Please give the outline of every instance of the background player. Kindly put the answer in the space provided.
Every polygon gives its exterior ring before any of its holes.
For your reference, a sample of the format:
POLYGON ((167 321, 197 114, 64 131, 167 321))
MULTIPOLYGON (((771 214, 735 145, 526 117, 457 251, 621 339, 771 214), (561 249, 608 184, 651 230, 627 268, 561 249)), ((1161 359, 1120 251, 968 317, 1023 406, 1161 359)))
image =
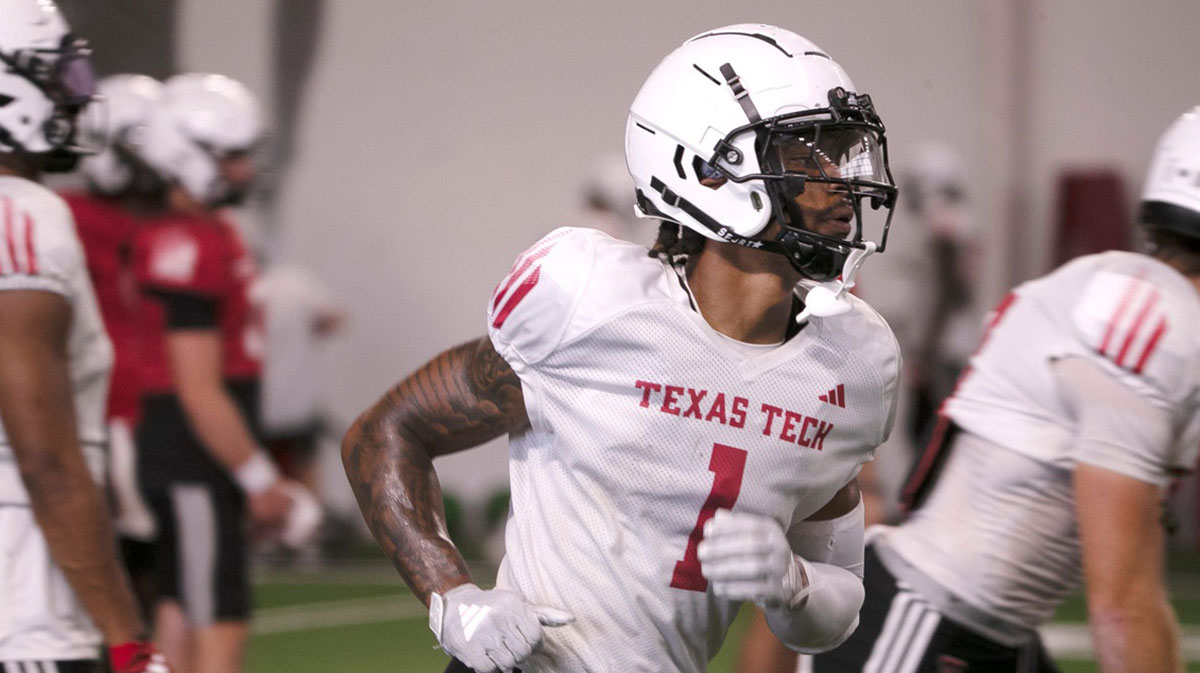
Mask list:
POLYGON ((319 506, 293 482, 283 479, 257 440, 255 427, 261 335, 246 295, 255 267, 237 231, 220 209, 244 198, 256 174, 251 153, 263 132, 257 103, 243 84, 216 74, 185 74, 167 79, 146 127, 139 157, 166 183, 167 213, 140 225, 134 243, 134 264, 142 297, 142 317, 146 332, 142 376, 142 418, 137 432, 139 479, 160 527, 154 552, 160 598, 156 612, 156 635, 165 652, 188 673, 228 672, 240 669, 250 611, 245 513, 262 529, 282 529, 286 535, 306 537, 316 522, 299 514, 319 516, 319 506))
POLYGON ((852 270, 886 231, 886 217, 871 221, 871 204, 888 215, 896 193, 887 170, 884 131, 868 96, 857 94, 845 72, 816 45, 789 31, 762 25, 734 25, 697 35, 667 57, 649 77, 631 107, 625 151, 642 213, 664 221, 653 251, 586 229, 557 229, 521 256, 495 293, 488 315, 489 336, 448 350, 406 379, 357 421, 343 443, 344 463, 370 528, 418 597, 430 604, 430 626, 453 660, 449 670, 703 670, 744 599, 764 605, 772 631, 792 647, 813 651, 833 647, 853 630, 861 601, 862 507, 854 476, 890 430, 900 360, 895 340, 881 318, 837 284, 815 285, 852 270), (494 591, 477 587, 446 531, 432 458, 476 445, 508 432, 512 494, 505 558, 494 591))
POLYGON ((1200 187, 1200 117, 1196 109, 1177 120, 1160 140, 1143 193, 1141 223, 1147 235, 1146 254, 1110 252, 1077 258, 1044 277, 1017 287, 993 312, 980 348, 943 411, 942 428, 904 491, 913 512, 902 525, 874 532, 867 556, 867 600, 860 629, 842 649, 816 658, 814 671, 1054 671, 1034 629, 1050 618, 1061 599, 1084 578, 1094 645, 1102 671, 1181 671, 1177 623, 1164 587, 1163 497, 1170 479, 1192 469, 1200 440, 1200 341, 1200 187))
POLYGON ((162 659, 144 639, 144 626, 117 557, 107 506, 97 482, 103 479, 105 433, 104 410, 113 349, 104 331, 70 212, 61 199, 35 182, 43 171, 70 170, 82 149, 75 143, 76 115, 94 98, 95 85, 84 42, 73 37, 67 24, 50 0, 0 0, 0 229, 0 390, 0 601, 5 617, 0 624, 0 661, 6 670, 94 671, 103 667, 96 659, 102 641, 110 646, 110 663, 118 673, 167 669, 162 659))
POLYGON ((139 328, 138 299, 132 265, 132 242, 141 220, 162 211, 165 184, 136 158, 136 149, 153 106, 160 94, 161 83, 146 75, 124 74, 103 78, 96 87, 104 102, 101 110, 84 115, 83 134, 101 150, 82 159, 79 170, 87 180, 87 190, 62 194, 72 211, 105 328, 114 346, 114 363, 108 398, 107 414, 109 437, 109 483, 115 509, 114 525, 120 537, 121 551, 145 617, 149 618, 155 594, 151 552, 156 523, 140 493, 136 479, 136 454, 133 435, 140 411, 141 332, 139 328))

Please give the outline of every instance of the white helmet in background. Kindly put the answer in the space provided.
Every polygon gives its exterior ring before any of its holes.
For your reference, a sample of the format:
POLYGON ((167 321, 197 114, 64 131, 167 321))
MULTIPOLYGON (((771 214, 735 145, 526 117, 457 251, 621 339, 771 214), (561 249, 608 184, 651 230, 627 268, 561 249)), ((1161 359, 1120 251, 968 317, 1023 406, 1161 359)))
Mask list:
POLYGON ((102 148, 94 154, 83 158, 80 169, 94 190, 109 194, 117 194, 131 188, 139 169, 141 145, 144 141, 145 129, 154 107, 161 96, 162 84, 152 77, 138 74, 119 74, 102 79, 96 88, 103 104, 91 106, 83 118, 83 131, 90 144, 102 148))
POLYGON ((146 128, 142 157, 163 179, 178 184, 195 200, 209 207, 234 204, 244 198, 249 185, 230 183, 222 173, 221 160, 251 153, 261 141, 264 133, 263 116, 259 103, 246 87, 238 81, 219 74, 192 73, 174 76, 165 82, 158 102, 146 128))
POLYGON ((75 143, 76 116, 95 96, 95 80, 85 43, 71 35, 69 26, 52 0, 0 0, 0 152, 45 155, 41 167, 47 170, 69 170, 84 149, 75 143))
POLYGON ((1163 229, 1192 238, 1200 239, 1200 106, 1181 115, 1168 129, 1159 141, 1148 172, 1143 192, 1140 219, 1143 226, 1149 229, 1163 229))
POLYGON ((878 238, 875 248, 883 249, 896 191, 887 164, 885 132, 868 95, 859 94, 843 69, 823 49, 795 33, 769 25, 741 24, 716 29, 691 38, 662 61, 647 79, 632 104, 626 130, 626 157, 638 194, 638 206, 644 215, 676 222, 711 239, 785 254, 796 268, 812 279, 827 280, 837 276, 852 248, 866 248, 871 235, 878 238), (809 183, 824 183, 844 192, 853 216, 845 237, 823 236, 808 229, 795 200, 809 183), (873 209, 885 208, 880 226, 867 236, 863 218, 863 200, 873 209), (759 236, 773 218, 784 224, 782 233, 770 241, 759 236), (797 170, 796 154, 806 152, 806 170, 797 170), (716 187, 700 183, 707 177, 724 183, 716 187))

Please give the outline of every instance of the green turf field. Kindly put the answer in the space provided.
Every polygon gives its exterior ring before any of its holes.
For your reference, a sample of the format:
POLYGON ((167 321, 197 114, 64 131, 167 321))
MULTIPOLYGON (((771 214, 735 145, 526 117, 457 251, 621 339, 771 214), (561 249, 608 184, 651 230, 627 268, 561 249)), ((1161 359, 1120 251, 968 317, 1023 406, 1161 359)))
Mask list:
MULTIPOLYGON (((447 662, 427 628, 425 609, 413 598, 393 571, 381 562, 356 562, 345 567, 313 571, 263 571, 256 581, 257 611, 247 661, 248 673, 295 673, 440 672, 447 662)), ((1097 668, 1086 653, 1088 647, 1083 600, 1076 596, 1065 603, 1056 618, 1049 643, 1053 652, 1077 652, 1057 658, 1064 673, 1097 672, 1097 668)), ((1172 578, 1173 601, 1184 627, 1183 647, 1190 660, 1187 670, 1200 673, 1200 572, 1191 558, 1172 564, 1180 570, 1172 578)), ((735 645, 748 622, 745 610, 733 626, 727 644, 708 668, 713 673, 732 673, 735 645)))

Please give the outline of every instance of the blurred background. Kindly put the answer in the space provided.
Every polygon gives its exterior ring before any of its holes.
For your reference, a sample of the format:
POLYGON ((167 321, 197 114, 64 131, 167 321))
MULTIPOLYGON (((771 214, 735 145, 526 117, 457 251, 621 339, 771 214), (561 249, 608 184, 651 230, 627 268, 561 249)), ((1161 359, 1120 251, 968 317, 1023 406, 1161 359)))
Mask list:
MULTIPOLYGON (((301 266, 324 284, 348 320, 313 364, 329 429, 318 460, 318 477, 331 510, 360 525, 337 455, 337 440, 349 421, 401 377, 437 352, 484 332, 485 301, 516 255, 551 228, 597 221, 586 205, 599 180, 620 186, 604 158, 620 154, 628 105, 647 74, 666 53, 697 32, 733 22, 768 22, 794 30, 825 48, 874 100, 888 130, 892 165, 903 191, 892 233, 899 254, 876 277, 905 276, 903 238, 929 224, 904 207, 906 177, 928 167, 917 160, 932 143, 944 149, 964 198, 959 227, 971 291, 960 312, 976 320, 1007 288, 1084 251, 1131 246, 1134 209, 1155 140, 1170 121, 1200 101, 1200 75, 1194 49, 1200 6, 1195 0, 1053 0, 797 2, 793 0, 557 2, 431 3, 347 0, 59 0, 75 31, 91 41, 100 75, 135 71, 161 78, 177 72, 212 71, 238 78, 259 95, 273 119, 267 185, 242 218, 270 262, 301 266)), ((250 670, 313 670, 333 651, 339 670, 434 670, 439 656, 413 599, 398 617, 394 593, 406 591, 388 568, 325 565, 264 573, 250 670), (410 643, 393 639, 400 618, 417 627, 410 643)), ((505 449, 500 443, 438 464, 441 481, 463 512, 463 527, 487 558, 484 528, 504 515, 505 449)), ((935 291, 919 282, 870 297, 872 275, 864 271, 863 291, 895 322, 935 291)), ((1183 487, 1179 549, 1194 547, 1194 488, 1183 487)))

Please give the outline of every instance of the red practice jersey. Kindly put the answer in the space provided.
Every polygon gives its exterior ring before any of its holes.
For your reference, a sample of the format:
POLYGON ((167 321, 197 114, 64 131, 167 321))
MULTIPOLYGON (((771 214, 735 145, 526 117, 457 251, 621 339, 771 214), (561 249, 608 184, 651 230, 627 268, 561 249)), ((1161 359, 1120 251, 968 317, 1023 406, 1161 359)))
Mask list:
POLYGON ((75 218, 77 232, 84 249, 87 267, 97 298, 105 327, 115 350, 115 361, 109 392, 108 417, 136 422, 140 399, 139 376, 141 355, 140 336, 137 320, 138 300, 131 262, 132 241, 140 220, 120 207, 115 199, 83 193, 69 193, 63 195, 75 218))
POLYGON ((145 222, 134 238, 134 269, 141 294, 142 320, 145 331, 144 359, 141 365, 144 394, 171 393, 173 388, 165 347, 166 316, 163 303, 152 294, 176 294, 202 298, 216 302, 218 324, 223 344, 224 378, 239 381, 258 378, 261 369, 262 335, 260 322, 249 301, 248 289, 255 275, 255 265, 235 227, 223 218, 172 214, 145 222))

